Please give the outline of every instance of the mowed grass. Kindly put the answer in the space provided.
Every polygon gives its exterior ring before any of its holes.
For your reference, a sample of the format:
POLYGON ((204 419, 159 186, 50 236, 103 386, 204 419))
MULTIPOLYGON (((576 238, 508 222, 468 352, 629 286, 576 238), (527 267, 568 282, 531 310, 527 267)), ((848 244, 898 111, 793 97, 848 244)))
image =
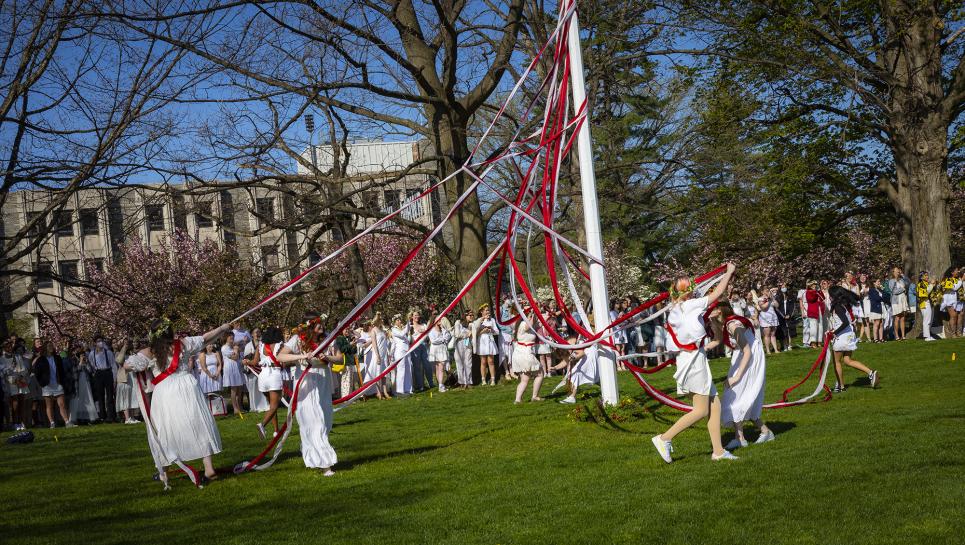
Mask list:
MULTIPOLYGON (((576 422, 569 416, 573 408, 554 401, 512 405, 513 385, 382 402, 358 403, 337 414, 332 440, 340 459, 334 479, 303 468, 295 433, 278 463, 271 470, 222 479, 199 491, 179 477, 167 493, 155 482, 143 427, 115 425, 38 431, 33 445, 0 445, 0 503, 4 543, 76 543, 624 543, 711 544, 963 543, 965 526, 965 340, 860 345, 856 357, 882 372, 882 388, 872 391, 855 371, 845 372, 852 388, 828 402, 765 412, 765 418, 779 435, 774 443, 739 450, 740 461, 713 463, 704 426, 684 432, 675 442, 677 461, 668 466, 657 457, 648 439, 680 414, 647 401, 652 415, 616 425, 576 422)), ((252 418, 219 419, 225 451, 216 458, 218 466, 231 466, 261 449, 252 418)), ((807 369, 816 352, 798 350, 769 358, 767 401, 774 400, 807 369)), ((621 395, 645 399, 630 375, 620 374, 621 395)), ((655 383, 669 389, 671 378, 669 371, 656 376, 655 383)), ((728 363, 714 360, 715 375, 722 377, 728 363)), ((543 390, 546 395, 559 379, 553 378, 543 390)))

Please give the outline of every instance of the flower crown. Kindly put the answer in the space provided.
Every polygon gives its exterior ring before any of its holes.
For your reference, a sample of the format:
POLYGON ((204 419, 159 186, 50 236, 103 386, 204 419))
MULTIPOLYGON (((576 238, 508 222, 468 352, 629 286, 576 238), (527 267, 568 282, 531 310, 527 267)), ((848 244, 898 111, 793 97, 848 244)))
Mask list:
POLYGON ((687 287, 681 290, 677 290, 676 287, 677 281, 675 280, 672 284, 669 291, 670 295, 673 300, 677 300, 684 295, 690 293, 694 291, 696 283, 694 278, 689 278, 689 283, 687 287))
POLYGON ((157 339, 161 338, 168 332, 171 327, 172 323, 170 319, 166 316, 161 319, 161 322, 159 326, 148 334, 148 341, 151 342, 157 339))

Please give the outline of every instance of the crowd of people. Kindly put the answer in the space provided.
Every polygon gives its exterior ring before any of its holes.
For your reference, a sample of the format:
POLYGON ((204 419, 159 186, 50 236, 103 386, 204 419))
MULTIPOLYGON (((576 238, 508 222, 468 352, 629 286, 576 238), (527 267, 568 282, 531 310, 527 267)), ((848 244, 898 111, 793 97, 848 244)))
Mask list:
MULTIPOLYGON (((160 471, 174 460, 205 459, 205 469, 221 447, 214 416, 251 412, 264 413, 254 426, 264 440, 279 429, 277 409, 291 403, 296 379, 307 369, 305 383, 298 389, 299 421, 306 464, 330 474, 337 458, 326 437, 331 427, 332 402, 369 383, 363 397, 386 399, 425 391, 495 385, 499 378, 517 382, 514 401, 540 401, 543 378, 560 373, 570 388, 562 403, 573 403, 579 386, 598 381, 597 372, 584 351, 565 347, 583 342, 577 331, 588 325, 564 313, 554 300, 542 302, 539 319, 534 309, 506 298, 499 307, 500 321, 488 304, 439 320, 434 306, 426 316, 416 308, 387 320, 379 312, 338 333, 325 351, 316 348, 328 334, 325 314, 307 313, 297 326, 246 329, 241 323, 226 324, 201 336, 176 339, 169 320, 156 323, 146 338, 113 341, 97 336, 90 343, 72 342, 58 348, 38 336, 29 344, 15 335, 6 340, 0 360, 5 428, 19 430, 29 427, 118 422, 137 424, 151 405, 157 439, 150 441, 160 471), (520 307, 527 319, 513 320, 520 307), (192 446, 182 445, 186 433, 192 446)), ((952 268, 935 281, 924 271, 914 283, 895 268, 886 280, 847 272, 840 281, 810 280, 793 296, 785 283, 738 293, 730 283, 733 266, 708 295, 693 298, 694 284, 684 277, 672 285, 670 306, 662 311, 654 307, 614 329, 612 337, 621 370, 627 362, 646 367, 675 357, 678 394, 694 396, 694 409, 653 442, 661 456, 669 462, 673 436, 702 418, 709 418, 714 459, 731 459, 730 449, 746 445, 742 422, 754 423, 765 442, 774 438, 762 421, 764 355, 789 350, 800 324, 804 347, 821 347, 826 333, 832 331, 837 393, 845 389, 842 366, 858 369, 876 386, 878 374, 852 357, 858 343, 906 340, 917 310, 924 340, 961 336, 965 290, 960 269, 952 268), (706 365, 706 358, 719 350, 733 359, 722 406, 706 365), (720 422, 735 428, 737 436, 727 450, 720 443, 720 422), (707 329, 721 332, 714 341, 705 341, 707 329)), ((639 305, 638 299, 613 299, 609 315, 614 322, 639 305)))

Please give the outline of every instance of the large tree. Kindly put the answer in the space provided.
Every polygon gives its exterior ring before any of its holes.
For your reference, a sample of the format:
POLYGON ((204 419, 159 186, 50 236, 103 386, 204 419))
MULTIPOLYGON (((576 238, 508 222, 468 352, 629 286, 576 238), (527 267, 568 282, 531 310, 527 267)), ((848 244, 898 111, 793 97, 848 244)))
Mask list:
POLYGON ((676 3, 678 21, 698 30, 661 53, 684 53, 715 58, 739 73, 742 84, 764 103, 766 122, 779 123, 806 118, 823 129, 844 131, 843 137, 856 146, 851 161, 877 171, 877 190, 888 200, 902 223, 901 247, 905 270, 928 269, 938 274, 950 264, 949 157, 954 150, 949 134, 960 124, 965 102, 965 27, 962 20, 965 10, 961 2, 902 0, 847 0, 794 2, 757 0, 744 2, 694 2, 687 0, 676 3), (709 47, 693 47, 706 42, 709 47))
MULTIPOLYGON (((151 2, 140 6, 110 1, 105 11, 111 18, 150 37, 166 41, 208 63, 275 90, 305 97, 320 106, 333 107, 349 114, 369 128, 371 135, 396 134, 416 135, 428 139, 437 158, 434 165, 436 177, 445 177, 460 167, 470 155, 469 128, 474 116, 501 83, 514 54, 524 0, 510 0, 497 6, 474 4, 460 0, 439 0, 430 2, 362 0, 340 1, 253 1, 245 2, 184 2, 173 5, 167 2, 151 2), (186 25, 198 29, 190 38, 182 35, 186 25), (167 28, 160 31, 152 26, 162 20, 167 28)), ((478 199, 472 195, 453 217, 450 240, 436 242, 443 253, 453 262, 461 280, 466 280, 487 255, 486 219, 478 199)), ((450 202, 472 183, 470 178, 460 173, 445 187, 450 202)), ((489 287, 481 282, 470 295, 472 303, 490 299, 489 287)))

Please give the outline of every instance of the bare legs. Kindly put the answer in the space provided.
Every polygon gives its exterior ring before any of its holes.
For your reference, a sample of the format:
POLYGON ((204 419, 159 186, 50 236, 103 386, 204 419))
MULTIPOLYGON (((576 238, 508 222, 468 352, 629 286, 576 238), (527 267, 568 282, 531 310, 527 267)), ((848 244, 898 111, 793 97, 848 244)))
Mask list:
POLYGON ((869 320, 866 318, 861 318, 861 327, 860 332, 859 339, 864 340, 873 341, 872 336, 869 325, 869 320))
POLYGON ((872 334, 874 342, 883 342, 883 320, 877 319, 872 320, 872 334))
POLYGON ((54 397, 52 396, 47 396, 43 398, 46 406, 46 413, 51 426, 54 426, 56 421, 54 411, 54 405, 56 404, 60 414, 65 424, 69 422, 69 418, 63 395, 54 397))
POLYGON ((489 355, 480 355, 480 369, 481 383, 485 385, 487 382, 487 375, 486 371, 488 370, 490 380, 489 384, 494 385, 495 383, 495 365, 493 356, 489 355))
POLYGON ((871 374, 872 370, 860 362, 851 358, 851 352, 840 352, 834 351, 835 373, 838 385, 844 386, 842 363, 860 371, 867 375, 871 374))
POLYGON ((281 392, 276 390, 268 392, 269 409, 265 414, 261 423, 262 427, 267 426, 273 419, 276 429, 278 424, 277 419, 277 412, 281 397, 281 392))
POLYGON ((962 312, 957 311, 954 307, 948 307, 947 310, 949 316, 948 325, 949 331, 946 332, 946 338, 961 337, 962 325, 962 312))
POLYGON ((896 340, 904 340, 906 335, 906 319, 904 313, 893 316, 894 323, 893 326, 896 340))
POLYGON ((517 387, 516 392, 515 403, 521 403, 523 394, 527 387, 531 377, 533 376, 532 401, 543 401, 538 395, 543 379, 543 374, 540 372, 527 372, 525 373, 520 373, 520 381, 517 387))
POLYGON ((242 397, 242 386, 231 386, 230 389, 230 394, 232 406, 234 414, 239 415, 242 413, 241 403, 242 397))
POLYGON ((439 391, 441 392, 446 390, 445 385, 445 381, 444 372, 445 362, 435 362, 435 372, 439 391))
MULTIPOLYGON (((726 427, 732 427, 735 431, 736 437, 743 443, 747 441, 744 435, 744 428, 746 421, 735 423, 728 423, 726 427)), ((761 434, 767 433, 768 429, 765 423, 760 418, 755 420, 751 421, 761 434)))
POLYGON ((724 451, 721 440, 721 431, 720 416, 721 408, 718 395, 712 397, 705 395, 693 394, 693 410, 686 414, 673 424, 670 429, 663 433, 661 437, 664 441, 670 441, 681 432, 695 424, 703 418, 708 418, 707 424, 714 455, 719 457, 724 451))
POLYGON ((21 426, 26 426, 26 422, 24 417, 25 409, 27 405, 25 401, 25 396, 21 394, 10 396, 9 401, 11 424, 14 424, 15 429, 21 426))

